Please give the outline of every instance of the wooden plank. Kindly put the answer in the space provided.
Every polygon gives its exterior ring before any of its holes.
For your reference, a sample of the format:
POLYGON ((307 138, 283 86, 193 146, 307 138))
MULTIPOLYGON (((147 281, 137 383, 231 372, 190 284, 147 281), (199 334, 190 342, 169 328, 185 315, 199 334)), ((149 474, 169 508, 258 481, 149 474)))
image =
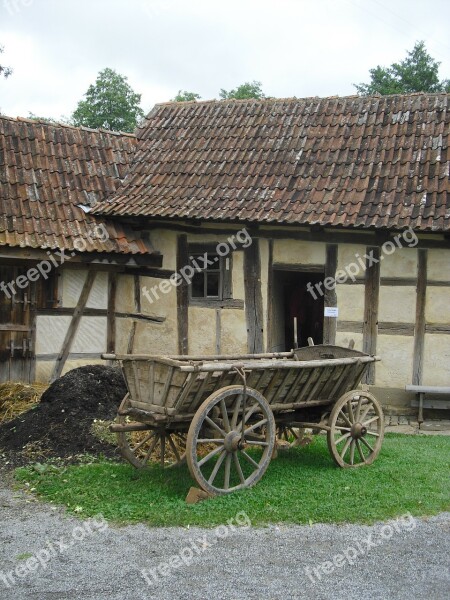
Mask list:
MULTIPOLYGON (((369 257, 366 261, 365 282, 364 318, 363 333, 363 351, 368 354, 372 355, 376 354, 378 326, 378 320, 380 280, 380 248, 373 246, 366 249, 366 253, 369 257), (370 264, 370 256, 374 257, 374 263, 370 264)), ((364 383, 373 385, 375 382, 375 365, 371 363, 364 376, 364 383)))
MULTIPOLYGON (((102 359, 102 353, 90 352, 82 352, 80 353, 69 353, 67 360, 75 360, 84 359, 88 360, 95 359, 102 359)), ((59 353, 53 353, 43 354, 44 353, 35 355, 36 360, 41 361, 56 361, 60 355, 59 353)))
POLYGON ((418 251, 418 264, 417 277, 416 300, 415 334, 414 339, 413 364, 413 370, 412 385, 419 385, 422 383, 423 373, 424 348, 425 338, 425 325, 426 327, 425 317, 427 269, 427 251, 422 249, 418 251))
MULTIPOLYGON (((338 246, 335 244, 327 244, 326 249, 326 256, 325 271, 324 275, 325 279, 330 278, 335 279, 337 267, 338 246)), ((323 343, 329 345, 334 345, 336 340, 337 318, 328 317, 324 317, 323 343)), ((331 289, 325 288, 324 303, 324 307, 337 307, 337 299, 335 286, 331 289)))
POLYGON ((191 297, 189 300, 189 306, 199 306, 203 308, 209 308, 213 309, 222 308, 227 308, 244 309, 245 304, 243 299, 222 299, 194 298, 191 297))
POLYGON ((60 376, 68 356, 82 317, 84 309, 88 300, 96 275, 96 271, 89 270, 78 300, 77 304, 74 310, 71 322, 68 329, 60 352, 57 359, 50 381, 52 382, 60 376))
MULTIPOLYGON (((189 335, 188 322, 189 290, 187 283, 183 279, 183 283, 177 287, 177 320, 178 342, 178 350, 179 354, 188 354, 188 339, 189 335)), ((178 272, 189 263, 189 253, 186 233, 177 237, 177 272, 178 272)))
POLYGON ((215 314, 216 318, 215 323, 215 331, 216 337, 215 350, 218 355, 220 354, 221 350, 221 309, 219 308, 220 309, 216 309, 215 314))
POLYGON ((108 275, 108 296, 107 319, 107 352, 111 353, 115 353, 115 338, 116 334, 115 317, 115 312, 117 288, 117 273, 111 271, 108 275))
POLYGON ((411 385, 406 385, 404 390, 418 393, 422 393, 441 394, 445 395, 446 394, 450 394, 450 387, 442 386, 433 386, 411 385))
POLYGON ((426 324, 425 327, 425 333, 436 334, 449 334, 450 332, 450 325, 448 324, 439 324, 436 323, 432 324, 426 324))
POLYGON ((337 331, 341 332, 362 333, 364 325, 361 321, 350 321, 338 320, 337 327, 337 331))
POLYGON ((271 239, 269 239, 268 244, 268 268, 267 279, 268 283, 267 288, 267 338, 266 352, 270 352, 272 348, 273 330, 272 332, 273 324, 273 288, 274 282, 273 259, 274 241, 271 239))
MULTIPOLYGON (((385 241, 394 240, 396 232, 388 232, 382 239, 372 230, 358 231, 350 229, 318 228, 312 228, 300 230, 298 226, 286 224, 281 229, 264 227, 254 228, 246 227, 253 238, 293 239, 314 242, 359 244, 364 245, 382 245, 385 241)), ((219 227, 212 227, 194 226, 186 224, 176 224, 169 221, 163 221, 145 224, 145 230, 158 229, 165 229, 202 235, 209 234, 223 235, 225 231, 231 234, 239 231, 239 226, 235 226, 224 219, 219 227)), ((435 233, 436 239, 430 239, 428 232, 428 237, 424 239, 419 238, 418 247, 429 248, 450 248, 450 240, 444 238, 444 233, 435 233)))
POLYGON ((415 327, 414 323, 385 322, 379 322, 378 327, 378 335, 395 335, 412 336, 414 335, 415 327))
POLYGON ((323 273, 324 271, 324 264, 310 264, 294 263, 296 264, 288 263, 282 263, 276 262, 278 263, 273 263, 273 270, 278 270, 296 272, 323 273))
POLYGON ((260 257, 259 244, 259 240, 253 240, 253 242, 244 252, 244 278, 245 300, 245 306, 247 333, 247 340, 248 352, 253 353, 258 353, 263 352, 263 330, 264 324, 262 302, 260 257))

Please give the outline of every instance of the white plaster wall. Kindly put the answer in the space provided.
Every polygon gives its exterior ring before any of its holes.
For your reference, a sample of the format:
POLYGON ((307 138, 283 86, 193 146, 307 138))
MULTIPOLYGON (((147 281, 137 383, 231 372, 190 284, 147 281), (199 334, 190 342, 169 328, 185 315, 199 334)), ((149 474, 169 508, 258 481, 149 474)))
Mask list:
POLYGON ((101 353, 106 351, 106 341, 107 321, 107 317, 98 317, 88 316, 81 318, 79 326, 72 344, 70 352, 73 353, 101 353))
POLYGON ((416 288, 408 286, 399 286, 395 287, 387 286, 380 286, 379 311, 379 321, 410 323, 414 324, 415 320, 416 298, 416 288))
POLYGON ((194 306, 190 306, 188 310, 189 326, 189 354, 215 354, 216 348, 216 313, 214 309, 194 306))
POLYGON ((428 324, 439 323, 450 324, 450 287, 432 286, 428 286, 426 294, 425 315, 426 321, 428 324))
POLYGON ((375 385, 381 387, 394 387, 403 388, 406 384, 411 383, 412 379, 413 350, 414 342, 414 336, 378 335, 377 348, 376 354, 381 357, 381 362, 376 363, 376 374, 375 385))
POLYGON ((116 306, 116 312, 135 313, 134 292, 134 277, 131 275, 119 275, 117 279, 116 306))
POLYGON ((417 277, 417 250, 414 248, 406 247, 397 248, 392 254, 387 254, 381 251, 380 256, 381 260, 380 267, 380 273, 381 277, 409 278, 413 277, 413 278, 417 277))
POLYGON ((355 321, 362 322, 364 319, 364 284, 354 284, 350 285, 342 284, 336 285, 337 304, 339 311, 339 315, 338 320, 347 321, 355 321))
POLYGON ((344 270, 349 266, 352 273, 357 270, 352 267, 355 263, 360 270, 355 277, 364 277, 364 270, 360 267, 360 263, 358 261, 358 257, 363 257, 366 252, 366 246, 358 244, 340 244, 338 247, 338 251, 337 270, 344 270))
POLYGON ((319 242, 310 242, 295 240, 282 240, 274 240, 273 260, 275 263, 294 264, 325 264, 326 254, 326 247, 325 243, 319 242))
POLYGON ((347 332, 339 332, 339 330, 336 334, 336 345, 345 347, 349 347, 350 339, 355 341, 354 349, 359 351, 363 351, 363 337, 361 333, 347 332))
MULTIPOLYGON (((62 306, 66 308, 72 308, 76 306, 87 276, 87 270, 83 270, 63 269, 60 281, 62 288, 62 306)), ((106 309, 108 301, 108 273, 104 272, 97 272, 86 306, 92 308, 106 309)))
POLYGON ((221 309, 221 353, 225 354, 246 353, 247 351, 247 339, 246 330, 245 311, 236 309, 221 309))
POLYGON ((427 253, 427 277, 429 280, 440 281, 450 281, 450 250, 434 249, 429 249, 427 253))
POLYGON ((155 250, 161 252, 163 255, 163 268, 166 269, 176 270, 177 232, 160 229, 150 231, 150 240, 152 245, 155 250))
POLYGON ((423 375, 423 385, 436 386, 450 386, 450 336, 441 334, 425 334, 424 360, 423 375))
POLYGON ((55 354, 59 353, 62 347, 64 339, 71 321, 71 316, 67 315, 68 316, 37 316, 36 335, 36 354, 55 354))

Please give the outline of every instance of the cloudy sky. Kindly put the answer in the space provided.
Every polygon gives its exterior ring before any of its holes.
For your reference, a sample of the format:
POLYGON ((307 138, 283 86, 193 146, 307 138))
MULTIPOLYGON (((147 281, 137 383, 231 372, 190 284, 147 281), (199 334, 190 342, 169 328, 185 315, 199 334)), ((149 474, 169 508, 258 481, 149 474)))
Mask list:
POLYGON ((108 66, 127 76, 132 87, 142 95, 142 106, 146 112, 157 102, 169 100, 181 89, 197 92, 205 99, 217 97, 221 88, 230 89, 246 81, 260 80, 265 94, 278 97, 346 95, 356 93, 352 83, 368 82, 368 70, 378 64, 387 65, 404 58, 417 40, 423 39, 430 54, 441 63, 441 78, 450 78, 450 42, 448 36, 450 2, 445 0, 315 0, 0 0, 0 45, 6 47, 0 62, 13 68, 13 76, 0 80, 0 111, 11 116, 27 116, 31 112, 40 116, 57 118, 70 115, 100 70, 108 66))

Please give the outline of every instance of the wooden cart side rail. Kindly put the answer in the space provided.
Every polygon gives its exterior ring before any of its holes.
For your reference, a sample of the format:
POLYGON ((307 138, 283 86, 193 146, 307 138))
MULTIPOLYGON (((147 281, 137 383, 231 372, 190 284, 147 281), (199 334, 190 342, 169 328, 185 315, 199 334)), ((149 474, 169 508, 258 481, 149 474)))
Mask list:
POLYGON ((185 363, 191 361, 195 362, 212 361, 237 360, 283 359, 289 358, 295 359, 295 355, 293 351, 288 352, 269 353, 251 354, 246 354, 200 355, 161 355, 139 354, 115 354, 105 353, 100 356, 105 360, 157 360, 162 359, 174 362, 185 363))
POLYGON ((274 369, 308 369, 322 367, 331 367, 337 365, 343 365, 364 364, 382 360, 376 356, 364 356, 362 357, 356 357, 336 359, 330 359, 307 361, 297 361, 280 359, 275 361, 269 360, 247 361, 243 361, 231 363, 224 362, 210 363, 194 365, 183 365, 179 366, 180 371, 185 372, 193 372, 197 371, 204 372, 211 372, 230 371, 237 368, 247 370, 274 369))

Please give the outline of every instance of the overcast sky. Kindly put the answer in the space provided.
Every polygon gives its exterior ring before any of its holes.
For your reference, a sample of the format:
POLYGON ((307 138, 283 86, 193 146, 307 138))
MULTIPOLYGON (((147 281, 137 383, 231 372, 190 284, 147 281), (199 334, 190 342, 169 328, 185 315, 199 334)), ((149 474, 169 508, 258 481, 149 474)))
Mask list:
POLYGON ((450 78, 450 43, 448 34, 450 19, 450 2, 446 0, 206 0, 0 0, 0 43, 6 50, 0 57, 1 63, 14 68, 13 76, 0 80, 0 111, 11 116, 27 116, 31 112, 39 116, 57 118, 70 115, 101 69, 110 67, 127 76, 135 91, 142 94, 142 107, 147 112, 155 103, 169 100, 181 89, 197 92, 205 99, 217 97, 221 88, 230 89, 246 81, 260 80, 265 94, 277 97, 347 95, 356 93, 352 83, 368 82, 368 70, 378 64, 386 66, 405 57, 416 41, 423 39, 430 54, 441 63, 440 78, 450 78))

